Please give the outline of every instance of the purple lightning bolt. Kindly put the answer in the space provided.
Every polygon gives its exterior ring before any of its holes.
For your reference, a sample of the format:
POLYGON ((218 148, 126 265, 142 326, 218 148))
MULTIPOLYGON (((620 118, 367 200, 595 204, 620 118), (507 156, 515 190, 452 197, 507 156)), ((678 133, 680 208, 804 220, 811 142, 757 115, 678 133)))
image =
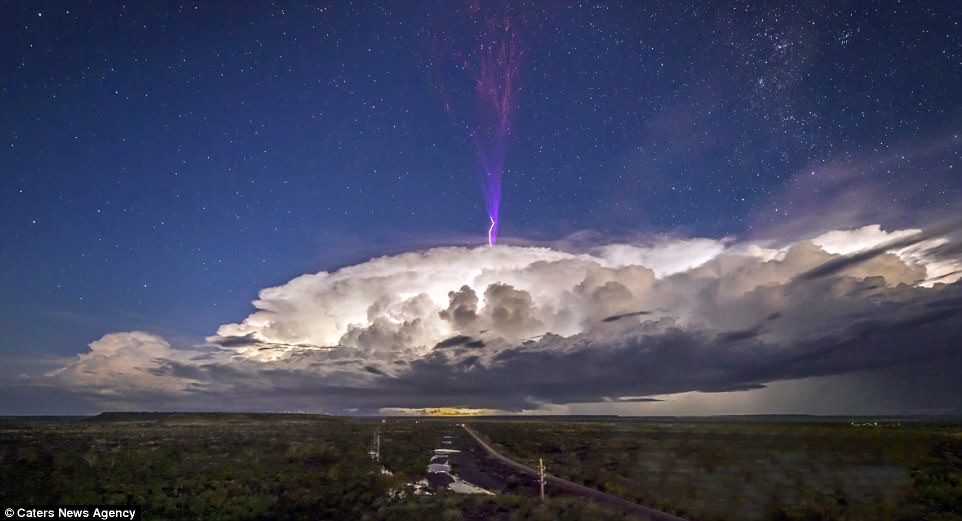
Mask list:
POLYGON ((518 91, 516 81, 522 56, 518 36, 509 17, 499 18, 489 17, 478 49, 475 82, 479 119, 479 125, 471 133, 482 170, 482 187, 486 209, 491 225, 489 229, 489 244, 495 245, 497 238, 501 193, 501 182, 504 169, 511 123, 518 91))
MULTIPOLYGON (((469 11, 480 16, 479 23, 471 27, 482 27, 477 38, 464 53, 450 52, 456 60, 456 69, 470 72, 473 83, 474 111, 467 111, 470 117, 464 118, 463 124, 471 138, 480 164, 482 193, 488 218, 491 223, 488 232, 488 243, 493 246, 497 241, 502 181, 512 120, 519 91, 518 76, 523 56, 518 27, 509 15, 506 6, 503 12, 485 11, 478 3, 469 6, 469 11)), ((448 97, 448 92, 441 83, 441 92, 445 109, 452 114, 452 104, 448 97)))

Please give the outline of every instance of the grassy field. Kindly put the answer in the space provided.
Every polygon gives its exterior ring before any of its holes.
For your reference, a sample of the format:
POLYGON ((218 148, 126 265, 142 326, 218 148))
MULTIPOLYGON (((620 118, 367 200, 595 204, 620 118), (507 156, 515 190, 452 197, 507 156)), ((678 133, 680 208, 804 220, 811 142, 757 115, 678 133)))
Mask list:
MULTIPOLYGON (((482 458, 474 471, 490 474, 497 496, 463 496, 443 491, 431 496, 414 495, 409 484, 422 478, 431 452, 456 420, 393 420, 382 427, 382 463, 394 473, 386 476, 367 453, 377 421, 308 415, 178 414, 114 414, 88 418, 54 419, 0 418, 0 504, 125 504, 143 506, 146 519, 458 519, 481 520, 516 519, 622 519, 622 514, 575 497, 552 497, 544 505, 533 496, 533 485, 519 486, 518 478, 502 473, 482 458)), ((532 465, 543 456, 551 473, 651 506, 699 520, 743 519, 962 520, 962 425, 903 422, 861 427, 841 422, 658 422, 631 420, 513 419, 471 419, 471 424, 505 454, 532 465)))
POLYGON ((499 420, 470 423, 505 454, 533 465, 543 456, 551 473, 666 511, 704 520, 803 519, 962 520, 962 425, 907 422, 884 422, 879 425, 853 425, 848 422, 726 422, 574 421, 499 420))
POLYGON ((110 504, 142 506, 145 520, 168 519, 227 520, 255 519, 318 519, 481 520, 620 519, 619 514, 576 498, 555 498, 544 504, 526 494, 503 493, 496 496, 463 496, 443 491, 431 496, 415 496, 405 484, 420 478, 446 424, 403 420, 382 426, 383 463, 395 472, 393 476, 382 474, 380 465, 367 455, 376 421, 306 415, 180 414, 106 414, 95 418, 51 419, 0 418, 0 504, 110 504))

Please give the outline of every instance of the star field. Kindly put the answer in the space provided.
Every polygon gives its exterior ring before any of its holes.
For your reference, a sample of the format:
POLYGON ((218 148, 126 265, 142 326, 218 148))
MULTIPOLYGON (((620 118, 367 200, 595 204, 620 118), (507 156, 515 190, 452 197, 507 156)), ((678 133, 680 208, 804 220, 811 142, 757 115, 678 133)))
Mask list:
MULTIPOLYGON (((71 353, 109 328, 151 329, 175 338, 196 338, 247 310, 258 289, 307 273, 418 245, 483 241, 487 225, 471 143, 441 107, 428 43, 437 24, 460 13, 448 2, 195 3, 35 2, 3 5, 0 149, 0 289, 6 298, 0 320, 3 355, 71 353)), ((803 217, 823 216, 827 224, 854 226, 874 218, 911 226, 913 215, 953 213, 961 194, 962 10, 943 2, 864 6, 858 3, 697 5, 600 3, 514 5, 531 23, 523 37, 526 57, 503 181, 501 232, 505 237, 552 241, 587 229, 607 237, 681 230, 690 236, 801 236, 803 217)))

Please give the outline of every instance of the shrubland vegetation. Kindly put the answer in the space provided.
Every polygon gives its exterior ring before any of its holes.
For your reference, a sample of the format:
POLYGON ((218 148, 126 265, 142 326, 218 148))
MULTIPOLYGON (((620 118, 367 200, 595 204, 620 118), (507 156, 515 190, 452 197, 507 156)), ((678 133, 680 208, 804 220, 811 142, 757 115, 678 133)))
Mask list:
POLYGON ((0 504, 107 504, 143 506, 145 520, 168 519, 228 520, 253 519, 407 520, 460 519, 478 520, 621 519, 618 513, 576 498, 555 498, 543 504, 529 495, 507 493, 494 496, 465 496, 442 491, 435 495, 415 495, 407 484, 421 478, 443 427, 440 423, 408 420, 382 425, 382 462, 395 473, 387 476, 368 454, 376 421, 306 415, 177 414, 110 414, 88 419, 0 419, 0 504))
POLYGON ((551 473, 648 505, 696 519, 713 520, 767 519, 962 520, 962 425, 895 422, 854 426, 848 422, 728 422, 566 421, 551 421, 474 421, 471 425, 507 455, 532 465, 542 456, 551 473))
POLYGON ((0 496, 5 504, 11 502, 48 505, 108 503, 143 506, 146 519, 202 519, 307 518, 310 511, 324 518, 359 518, 385 493, 389 484, 378 476, 366 452, 370 426, 340 419, 289 415, 120 415, 92 420, 69 420, 40 422, 6 421, 0 424, 0 466, 4 477, 0 496))
MULTIPOLYGON (((619 512, 576 497, 552 497, 543 504, 533 494, 534 487, 517 476, 501 474, 496 496, 463 496, 443 490, 434 495, 415 495, 410 484, 422 478, 428 461, 443 434, 452 432, 452 420, 393 420, 379 427, 377 421, 306 415, 173 414, 116 414, 80 419, 0 419, 0 504, 126 504, 144 507, 144 519, 410 519, 520 520, 525 519, 623 519, 619 512), (381 430, 382 462, 373 462, 368 453, 375 428, 381 430), (394 474, 381 473, 382 464, 394 474)), ((698 520, 753 519, 962 520, 962 426, 955 424, 892 423, 875 426, 820 422, 679 422, 474 419, 471 424, 505 454, 532 465, 542 456, 551 473, 651 506, 698 520)), ((480 461, 482 471, 492 470, 488 462, 480 461)))

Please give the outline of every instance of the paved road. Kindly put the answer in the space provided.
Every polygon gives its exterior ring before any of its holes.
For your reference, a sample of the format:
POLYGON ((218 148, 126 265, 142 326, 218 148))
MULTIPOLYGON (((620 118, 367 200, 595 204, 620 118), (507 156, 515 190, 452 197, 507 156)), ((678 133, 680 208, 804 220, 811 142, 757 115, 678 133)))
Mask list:
MULTIPOLYGON (((608 493, 581 485, 550 474, 545 472, 546 482, 568 492, 592 499, 621 509, 627 512, 647 517, 652 521, 686 521, 685 519, 638 504, 608 493)), ((538 477, 539 472, 535 469, 506 457, 496 451, 484 441, 468 426, 462 425, 466 432, 477 441, 488 454, 504 464, 518 471, 538 477)))

